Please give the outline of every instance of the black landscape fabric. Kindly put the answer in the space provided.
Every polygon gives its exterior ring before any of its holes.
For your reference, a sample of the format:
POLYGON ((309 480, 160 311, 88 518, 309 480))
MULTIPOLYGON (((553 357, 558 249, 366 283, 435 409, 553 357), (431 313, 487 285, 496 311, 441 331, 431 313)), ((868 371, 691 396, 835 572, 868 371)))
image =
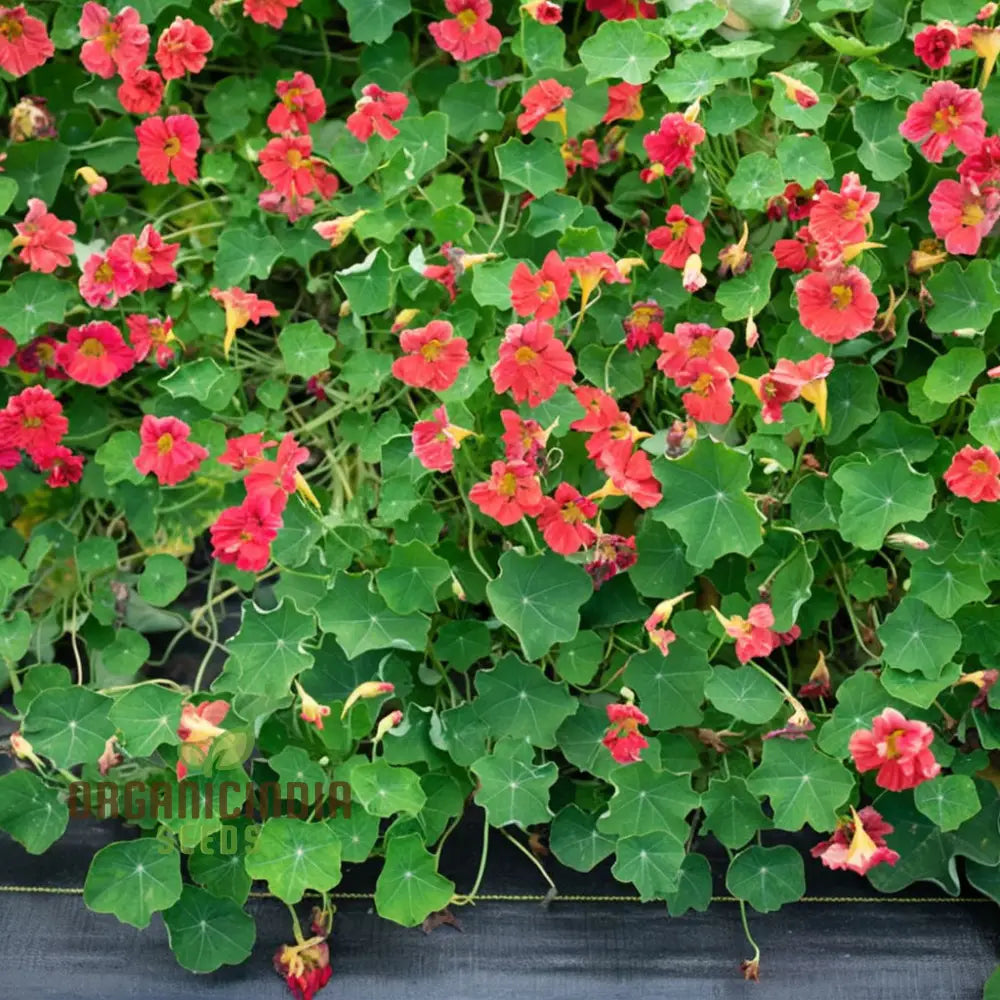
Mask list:
MULTIPOLYGON (((513 997, 523 1000, 807 1000, 978 1000, 999 955, 996 907, 988 901, 954 902, 926 884, 911 887, 905 898, 927 897, 916 903, 876 896, 863 879, 830 873, 809 861, 809 899, 847 898, 855 901, 800 902, 769 915, 750 913, 751 929, 763 951, 760 983, 743 982, 738 963, 750 955, 735 903, 715 902, 708 911, 670 920, 663 904, 557 898, 544 907, 537 899, 548 889, 535 868, 500 836, 493 837, 481 903, 454 909, 461 929, 443 925, 430 933, 399 927, 376 916, 368 899, 340 899, 331 946, 334 975, 321 1000, 490 1000, 513 997), (525 900, 491 899, 495 896, 528 896, 525 900)), ((257 923, 257 944, 248 964, 197 977, 176 966, 159 914, 144 933, 87 910, 79 894, 10 890, 14 887, 81 888, 91 856, 105 843, 130 835, 114 825, 75 821, 64 839, 42 857, 33 857, 0 834, 0 972, 4 996, 48 1000, 185 1000, 192 997, 279 999, 290 995, 271 967, 271 955, 291 934, 286 906, 272 898, 252 898, 248 906, 257 923)), ((463 892, 472 885, 479 856, 481 833, 473 823, 450 838, 443 867, 463 892)), ((629 895, 604 866, 584 876, 549 864, 562 897, 629 895)), ((371 893, 377 869, 355 865, 338 891, 371 893)))

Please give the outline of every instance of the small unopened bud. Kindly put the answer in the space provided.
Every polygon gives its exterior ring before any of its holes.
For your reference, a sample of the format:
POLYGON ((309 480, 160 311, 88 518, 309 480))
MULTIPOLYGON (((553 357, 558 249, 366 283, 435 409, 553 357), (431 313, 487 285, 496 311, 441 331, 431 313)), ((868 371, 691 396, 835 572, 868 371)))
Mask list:
POLYGON ((928 542, 913 534, 902 532, 896 532, 888 535, 885 540, 888 545, 895 548, 912 548, 922 551, 926 551, 931 546, 928 542))
POLYGON ((392 683, 377 681, 362 682, 350 694, 345 702, 342 712, 341 718, 345 717, 350 709, 358 700, 374 698, 384 694, 388 694, 394 692, 394 687, 392 683))
POLYGON ((389 730, 399 725, 403 720, 403 711, 395 710, 382 718, 379 722, 374 736, 372 741, 373 745, 378 745, 389 730))

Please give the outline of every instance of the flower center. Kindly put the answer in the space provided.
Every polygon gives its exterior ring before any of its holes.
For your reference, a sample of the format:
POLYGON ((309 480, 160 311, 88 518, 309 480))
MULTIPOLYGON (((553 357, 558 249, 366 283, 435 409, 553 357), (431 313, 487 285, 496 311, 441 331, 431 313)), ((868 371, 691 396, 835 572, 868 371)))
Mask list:
POLYGON ((563 507, 561 514, 562 519, 568 524, 577 524, 585 521, 586 517, 575 502, 570 502, 563 507))
POLYGON ((517 478, 513 473, 509 472, 501 476, 498 486, 498 492, 502 495, 511 497, 515 495, 517 488, 517 478))
POLYGON ((684 220, 680 220, 670 224, 671 235, 675 239, 681 239, 685 234, 689 224, 684 220))
POLYGON ((420 348, 420 353, 424 359, 433 362, 437 360, 441 354, 442 348, 440 341, 436 339, 432 339, 425 344, 420 348))
POLYGON ((115 50, 121 39, 121 33, 115 29, 113 22, 109 22, 98 37, 103 46, 109 53, 115 50))
POLYGON ((713 383, 713 378, 710 373, 706 372, 698 376, 691 386, 692 391, 701 395, 706 395, 713 383))
POLYGON ((900 756, 900 752, 897 747, 897 742, 900 737, 904 735, 904 731, 901 729, 891 732, 886 738, 886 755, 887 759, 894 759, 900 756))
POLYGON ((131 256, 134 263, 141 264, 148 264, 152 262, 153 258, 152 251, 146 247, 137 247, 133 251, 131 256))
POLYGON ((689 357, 706 357, 711 353, 712 347, 712 338, 708 336, 700 336, 693 341, 688 350, 689 357))
POLYGON ((290 90, 283 96, 282 101, 287 108, 299 110, 300 106, 299 98, 301 94, 301 90, 298 88, 294 88, 290 90))
POLYGON ((176 136, 172 136, 164 143, 163 150, 164 154, 170 157, 177 156, 181 150, 181 142, 176 136))
POLYGON ((860 207, 860 203, 853 199, 847 199, 842 215, 845 220, 856 220, 860 207))
POLYGON ((515 352, 514 357, 516 362, 523 365, 528 364, 536 359, 537 354, 532 348, 525 346, 521 346, 515 352))
POLYGON ((961 218, 962 225, 972 227, 977 227, 985 220, 985 213, 979 204, 975 203, 971 203, 964 207, 961 218))
POLYGON ((20 39, 23 34, 23 26, 21 22, 17 17, 9 16, 0 21, 0 33, 10 41, 16 41, 20 39))
POLYGON ((288 150, 286 158, 289 165, 293 170, 301 169, 304 163, 304 158, 299 150, 295 148, 292 148, 288 150))
POLYGON ((94 278, 95 282, 101 284, 109 284, 113 282, 114 278, 113 270, 106 260, 95 269, 94 278))
POLYGON ((938 134, 943 134, 961 125, 961 117, 956 111, 954 105, 950 105, 945 108, 938 109, 934 114, 932 125, 932 131, 938 134))
POLYGON ((100 358, 105 356, 106 352, 104 344, 96 338, 92 337, 87 337, 80 346, 80 354, 92 358, 100 358))
POLYGON ((555 288, 552 282, 547 281, 540 284, 536 294, 540 300, 544 302, 551 298, 555 293, 555 288))
POLYGON ((36 415, 37 416, 26 416, 22 418, 21 425, 23 429, 37 429, 43 427, 43 421, 41 417, 36 415))
POLYGON ((156 446, 157 450, 160 455, 164 455, 168 453, 172 450, 174 443, 174 439, 172 435, 168 433, 164 433, 157 438, 156 446))
POLYGON ((831 295, 833 308, 842 311, 848 308, 851 304, 853 297, 853 293, 850 287, 845 285, 838 284, 831 287, 830 293, 831 295))
POLYGON ((456 18, 463 32, 468 32, 478 23, 479 17, 475 10, 471 9, 465 9, 457 14, 456 18))
POLYGON ((991 475, 990 469, 984 460, 980 459, 970 464, 969 471, 978 475, 991 475))

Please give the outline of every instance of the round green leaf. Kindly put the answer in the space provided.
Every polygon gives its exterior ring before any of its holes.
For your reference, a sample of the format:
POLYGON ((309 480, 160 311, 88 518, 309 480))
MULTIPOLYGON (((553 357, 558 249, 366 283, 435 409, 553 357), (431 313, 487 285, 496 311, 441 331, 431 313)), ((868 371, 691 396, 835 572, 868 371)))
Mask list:
POLYGON ((58 791, 47 784, 34 772, 25 770, 16 770, 0 776, 0 829, 5 831, 16 840, 31 854, 42 854, 63 835, 68 824, 69 812, 58 791))
POLYGON ((404 615, 419 611, 432 612, 437 609, 437 591, 451 577, 450 563, 436 555, 422 542, 415 540, 405 544, 397 544, 393 546, 388 564, 376 574, 375 581, 380 593, 392 611, 404 615))
POLYGON ((317 320, 309 320, 305 322, 285 325, 278 338, 278 345, 286 370, 290 375, 308 378, 329 368, 330 353, 336 345, 334 338, 323 330, 317 320))
POLYGON ((678 890, 681 867, 685 858, 684 839, 687 833, 687 826, 681 822, 676 829, 654 833, 620 838, 616 848, 616 861, 612 868, 613 875, 620 881, 634 883, 642 901, 653 899, 665 899, 678 890))
POLYGON ((583 569, 550 551, 540 555, 527 556, 510 549, 499 559, 500 575, 486 585, 487 596, 496 616, 519 637, 526 660, 537 660, 555 644, 574 638, 579 626, 579 607, 592 595, 593 587, 589 577, 583 569))
POLYGON ((905 597, 894 611, 887 616, 876 632, 883 647, 883 659, 888 666, 904 672, 919 672, 929 679, 935 679, 961 646, 961 633, 953 622, 941 619, 923 602, 914 597, 905 597))
POLYGON ((180 900, 164 913, 163 918, 167 929, 169 945, 180 965, 189 971, 197 973, 212 972, 224 965, 237 965, 249 958, 256 935, 255 921, 235 901, 217 897, 202 889, 188 885, 183 888, 180 900))
POLYGON ((688 563, 694 567, 710 566, 720 556, 735 552, 748 556, 760 546, 762 518, 752 499, 746 495, 752 462, 750 456, 729 448, 723 444, 702 439, 686 454, 677 460, 659 459, 654 462, 654 472, 663 489, 663 500, 649 513, 652 517, 663 522, 680 534, 686 545, 688 563))
POLYGON ((928 398, 937 402, 950 403, 967 393, 976 377, 986 369, 986 356, 979 348, 967 347, 957 347, 935 358, 928 370, 922 390, 928 398))
POLYGON ((173 745, 178 743, 177 729, 180 721, 182 697, 180 693, 155 684, 143 684, 128 691, 115 701, 109 712, 109 719, 120 732, 130 755, 134 757, 147 756, 164 743, 173 745))
POLYGON ((771 156, 763 152, 755 152, 740 159, 736 170, 726 187, 726 191, 735 206, 741 209, 762 211, 769 199, 784 192, 783 166, 771 156))
POLYGON ((375 907, 380 916, 407 927, 417 926, 432 913, 444 908, 452 898, 455 888, 454 882, 438 874, 435 856, 426 850, 419 835, 413 833, 388 838, 384 865, 376 884, 375 895, 375 907))
POLYGON ((246 871, 252 878, 267 880, 270 891, 288 904, 299 902, 307 889, 323 892, 333 888, 341 879, 341 841, 326 822, 307 822, 289 817, 271 817, 264 823, 256 842, 245 858, 246 871))
POLYGON ((153 838, 112 843, 99 851, 93 859, 85 881, 83 897, 86 905, 95 912, 114 914, 120 921, 142 929, 148 925, 153 913, 171 907, 181 897, 182 887, 179 852, 169 844, 153 838))
POLYGON ((579 50, 579 59, 588 72, 587 83, 608 78, 619 79, 631 84, 642 84, 647 82, 656 66, 670 54, 670 47, 660 36, 644 29, 642 20, 632 19, 623 21, 603 20, 595 33, 585 40, 579 50))
POLYGON ((747 902, 755 909, 763 913, 775 911, 785 904, 797 901, 805 894, 805 877, 803 860, 798 851, 787 845, 773 847, 751 847, 734 858, 729 867, 726 878, 726 887, 731 894, 747 902))
POLYGON ((408 768, 390 765, 381 759, 371 763, 361 764, 353 769, 350 776, 352 794, 368 812, 375 816, 387 817, 400 813, 415 815, 423 808, 426 798, 417 774, 408 768))
POLYGON ((980 811, 981 806, 973 779, 967 775, 953 774, 951 775, 940 775, 919 785, 914 791, 914 804, 917 810, 933 822, 944 831, 956 830, 980 811))
POLYGON ((511 755, 509 745, 497 752, 483 757, 473 763, 472 770, 480 782, 474 800, 486 811, 488 822, 497 827, 515 824, 524 829, 534 823, 548 823, 552 815, 548 804, 550 790, 558 776, 558 767, 552 760, 543 765, 534 765, 511 755))
POLYGON ((30 704, 23 728, 24 734, 37 753, 50 758, 58 767, 69 767, 86 762, 95 763, 102 752, 106 741, 115 731, 109 719, 111 700, 85 688, 74 686, 67 688, 51 688, 40 693, 30 704))
POLYGON ((549 845, 556 858, 563 864, 577 871, 588 872, 615 850, 616 838, 607 836, 598 831, 596 823, 597 817, 580 809, 576 804, 570 804, 559 811, 553 820, 550 828, 549 845))
POLYGON ((176 557, 166 554, 154 554, 147 559, 139 578, 138 589, 140 596, 146 601, 156 607, 166 607, 179 597, 187 584, 187 573, 184 564, 176 557))
POLYGON ((782 706, 783 697, 776 687, 750 665, 734 668, 716 665, 705 684, 705 694, 715 707, 733 717, 752 724, 762 724, 772 719, 782 706))

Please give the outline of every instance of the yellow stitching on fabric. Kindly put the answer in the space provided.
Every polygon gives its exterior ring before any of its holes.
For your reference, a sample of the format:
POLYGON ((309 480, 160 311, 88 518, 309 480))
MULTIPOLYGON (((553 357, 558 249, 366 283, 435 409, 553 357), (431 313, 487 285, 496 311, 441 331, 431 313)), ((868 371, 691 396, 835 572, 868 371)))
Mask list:
MULTIPOLYGON (((806 904, 974 904, 992 903, 990 899, 983 897, 897 897, 805 896, 795 902, 806 904)), ((475 902, 525 902, 540 903, 550 901, 595 903, 606 902, 638 903, 643 901, 636 895, 587 895, 501 894, 485 893, 475 896, 475 902)), ((0 885, 0 893, 29 893, 63 895, 82 895, 83 887, 61 887, 0 885)), ((374 893, 329 893, 331 899, 374 901, 374 893)), ((732 896, 712 896, 711 903, 738 903, 738 899, 732 896)), ((250 899, 271 899, 278 898, 268 892, 250 892, 250 899)), ((318 895, 313 893, 306 893, 310 898, 318 895)))

